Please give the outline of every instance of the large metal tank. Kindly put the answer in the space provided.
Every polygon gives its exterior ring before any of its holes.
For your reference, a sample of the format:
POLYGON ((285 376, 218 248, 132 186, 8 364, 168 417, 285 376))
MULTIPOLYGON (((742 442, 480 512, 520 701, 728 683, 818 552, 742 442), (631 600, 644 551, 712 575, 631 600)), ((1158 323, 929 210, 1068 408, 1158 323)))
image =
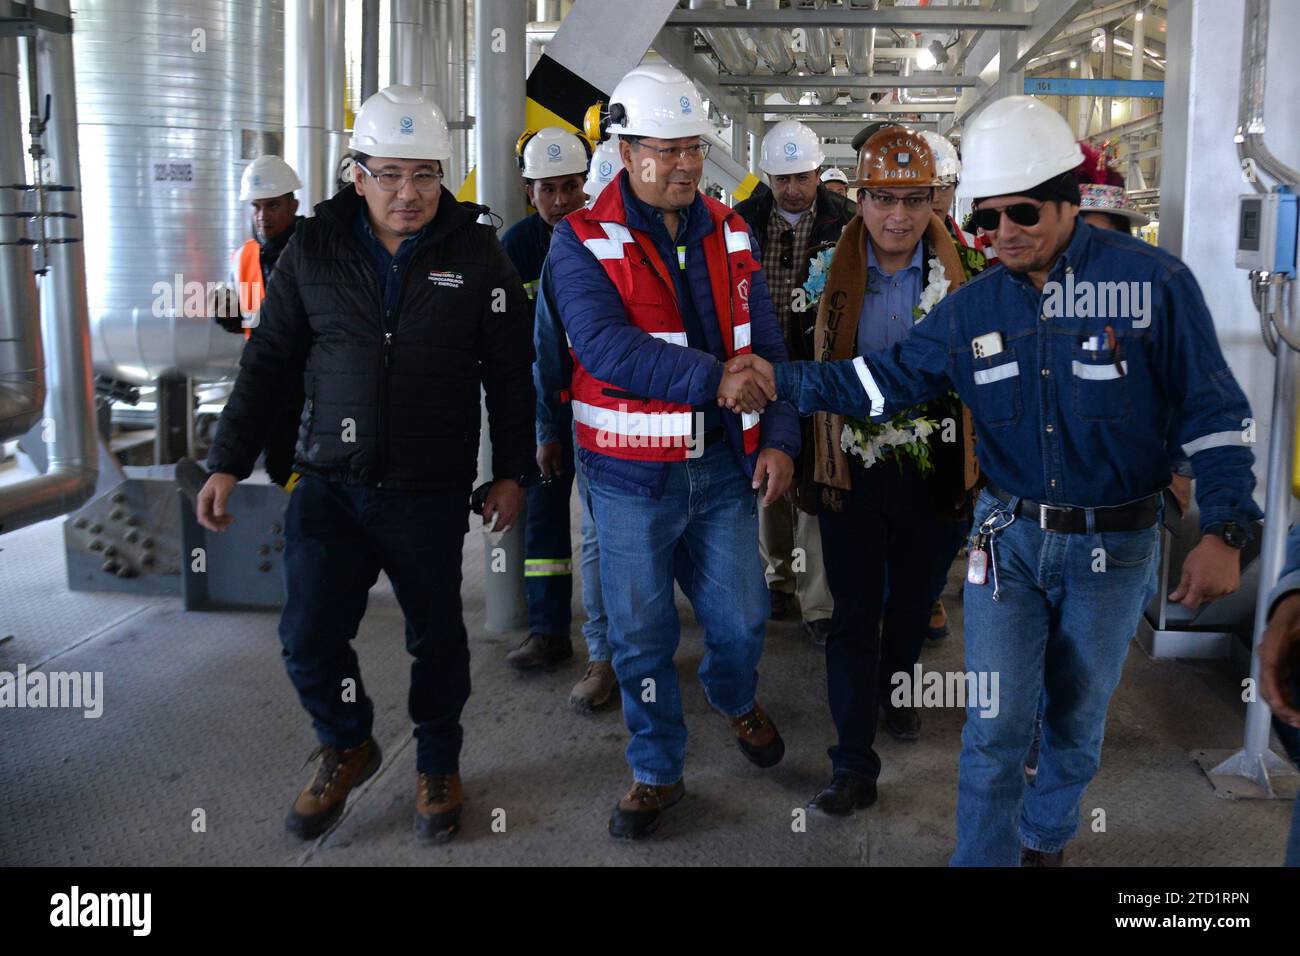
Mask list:
POLYGON ((90 322, 95 370, 140 384, 174 373, 212 380, 234 371, 244 341, 202 316, 208 284, 228 280, 231 252, 251 235, 251 215, 237 199, 240 176, 247 163, 264 152, 283 154, 283 0, 73 0, 75 60, 85 224, 85 249, 90 322))

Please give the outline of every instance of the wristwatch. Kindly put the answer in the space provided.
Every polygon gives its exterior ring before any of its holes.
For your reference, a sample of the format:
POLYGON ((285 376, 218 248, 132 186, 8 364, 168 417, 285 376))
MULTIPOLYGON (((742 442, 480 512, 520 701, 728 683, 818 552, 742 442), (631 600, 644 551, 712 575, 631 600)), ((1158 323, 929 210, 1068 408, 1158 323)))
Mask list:
POLYGON ((1206 534, 1220 537, 1229 546, 1238 550, 1243 549, 1252 537, 1249 530, 1246 526, 1233 522, 1221 522, 1208 526, 1205 530, 1206 534))

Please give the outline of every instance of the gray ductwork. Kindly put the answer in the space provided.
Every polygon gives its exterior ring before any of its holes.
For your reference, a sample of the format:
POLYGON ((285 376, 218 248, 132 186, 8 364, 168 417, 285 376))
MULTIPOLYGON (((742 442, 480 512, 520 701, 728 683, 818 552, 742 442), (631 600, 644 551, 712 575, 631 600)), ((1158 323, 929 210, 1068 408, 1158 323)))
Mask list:
POLYGON ((424 28, 422 0, 392 0, 390 21, 390 73, 391 83, 421 87, 423 82, 424 28))
POLYGON ((285 11, 284 46, 284 97, 285 159, 294 168, 303 184, 298 193, 304 214, 311 215, 315 205, 334 192, 326 189, 327 123, 325 57, 326 21, 325 0, 287 0, 285 11))
POLYGON ((39 421, 43 413, 46 391, 39 308, 30 245, 18 244, 24 237, 23 221, 14 215, 22 209, 25 191, 17 187, 26 182, 22 149, 20 106, 17 72, 17 40, 0 36, 0 442, 23 435, 39 421))
MULTIPOLYGON (((713 50, 719 61, 731 75, 743 76, 752 74, 757 62, 757 57, 754 51, 745 44, 737 31, 706 28, 699 31, 713 50)), ((717 10, 726 6, 725 0, 690 0, 690 10, 717 10)))
MULTIPOLYGON (((941 95, 925 96, 912 92, 915 88, 903 86, 896 89, 898 103, 922 106, 929 104, 951 104, 957 102, 957 95, 941 95)), ((903 61, 901 76, 911 78, 913 71, 914 58, 908 58, 903 61)), ((919 47, 919 43, 913 43, 912 47, 919 47)), ((923 108, 917 112, 925 112, 923 108)))
MULTIPOLYGON (((850 72, 857 76, 869 77, 874 75, 874 59, 876 36, 876 28, 845 29, 843 43, 850 72)), ((878 9, 879 0, 853 0, 848 4, 855 9, 878 9)), ((849 92, 854 102, 865 102, 868 98, 869 91, 865 89, 853 89, 849 92)))
MULTIPOLYGON (((1257 168, 1281 184, 1294 184, 1300 181, 1300 172, 1288 166, 1276 157, 1264 142, 1265 120, 1265 88, 1266 82, 1269 9, 1269 0, 1247 0, 1243 33, 1241 87, 1237 138, 1239 157, 1253 159, 1257 168)), ((1254 188, 1259 192, 1267 191, 1255 176, 1254 188)))
POLYGON ((345 43, 345 0, 325 0, 324 59, 324 118, 326 131, 325 178, 325 198, 332 196, 337 188, 337 174, 347 147, 349 137, 345 125, 346 62, 345 43))
MULTIPOLYGON (((81 193, 77 133, 77 116, 71 35, 41 31, 37 34, 35 80, 42 102, 46 93, 51 97, 50 118, 42 139, 49 161, 50 181, 67 189, 46 194, 48 212, 64 214, 47 220, 46 235, 54 242, 47 246, 45 259, 49 272, 41 279, 40 300, 49 388, 45 406, 49 467, 45 474, 0 488, 0 534, 68 512, 86 502, 94 491, 97 474, 97 447, 88 324, 81 193)), ((69 0, 37 0, 37 8, 59 17, 70 17, 69 0)), ((21 139, 17 126, 0 131, 0 135, 21 139)))
MULTIPOLYGON (((795 64, 789 48, 786 36, 779 28, 757 28, 747 31, 754 42, 759 56, 766 62, 774 74, 783 75, 792 73, 795 64)), ((751 11, 774 11, 780 8, 780 0, 746 0, 747 9, 751 11)), ((781 87, 780 92, 789 103, 798 104, 801 93, 797 87, 781 87)))
MULTIPOLYGON (((832 65, 830 32, 826 29, 818 27, 803 27, 805 38, 805 64, 813 74, 824 74, 830 71, 832 65)), ((818 10, 826 9, 826 0, 799 0, 798 5, 799 9, 818 10)))

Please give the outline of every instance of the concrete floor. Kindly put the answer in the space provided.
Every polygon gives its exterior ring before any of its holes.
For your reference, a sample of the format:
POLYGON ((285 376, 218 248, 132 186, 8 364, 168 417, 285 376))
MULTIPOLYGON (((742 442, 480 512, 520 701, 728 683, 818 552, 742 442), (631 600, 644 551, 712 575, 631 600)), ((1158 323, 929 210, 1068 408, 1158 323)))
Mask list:
MULTIPOLYGON (((66 710, 0 709, 0 863, 48 865, 186 865, 517 864, 944 865, 952 849, 961 713, 927 709, 920 743, 879 740, 883 765, 878 805, 845 821, 809 817, 806 832, 793 832, 793 815, 827 779, 830 732, 822 654, 803 639, 797 622, 770 624, 758 695, 786 737, 787 755, 779 767, 760 772, 739 754, 724 720, 707 708, 695 674, 701 655, 700 631, 683 600, 683 637, 678 662, 691 737, 686 774, 688 794, 651 842, 626 846, 606 835, 608 811, 630 782, 623 756, 626 734, 618 709, 583 718, 567 711, 566 699, 586 660, 581 648, 569 667, 527 679, 507 670, 502 657, 521 637, 484 631, 482 543, 476 530, 466 538, 463 597, 472 650, 473 695, 465 712, 466 744, 461 763, 467 799, 463 833, 448 847, 420 850, 409 837, 415 781, 413 742, 405 713, 408 667, 400 612, 384 579, 376 586, 357 643, 385 759, 381 772, 354 794, 341 824, 315 843, 302 844, 283 833, 281 818, 310 773, 302 765, 315 742, 281 665, 274 612, 185 613, 179 600, 71 592, 66 587, 59 519, 0 537, 0 640, 0 668, 104 672, 104 715, 95 721, 66 710), (204 810, 206 833, 191 828, 198 809, 204 810)), ((1242 735, 1238 677, 1225 665, 1152 662, 1134 645, 1111 711, 1102 770, 1084 799, 1085 828, 1070 850, 1070 863, 1082 865, 1278 865, 1292 809, 1290 802, 1219 800, 1189 755, 1199 748, 1235 748, 1242 735), (1086 829, 1095 808, 1105 809, 1106 832, 1086 829)), ((925 668, 962 669, 961 602, 949 599, 955 636, 922 656, 925 668)))

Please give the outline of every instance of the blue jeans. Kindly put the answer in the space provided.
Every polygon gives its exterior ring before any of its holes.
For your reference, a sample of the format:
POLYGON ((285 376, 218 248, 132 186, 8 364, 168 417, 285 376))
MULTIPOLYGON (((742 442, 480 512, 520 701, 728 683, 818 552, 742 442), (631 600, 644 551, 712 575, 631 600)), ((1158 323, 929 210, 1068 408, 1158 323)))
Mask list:
MULTIPOLYGON (((994 602, 992 568, 984 585, 964 585, 966 666, 969 672, 998 674, 997 716, 980 716, 980 706, 968 705, 960 758, 956 848, 952 865, 1018 866, 1021 846, 1046 852, 1060 851, 1076 833, 1082 794, 1098 770, 1107 710, 1142 610, 1155 593, 1158 561, 1158 527, 1129 532, 1064 534, 1042 531, 1031 518, 1018 517, 995 541, 1001 600, 994 602), (1028 788, 1023 771, 1040 702, 1043 706, 1042 740, 1036 784, 1028 788)), ((999 502, 987 492, 982 492, 974 514, 977 526, 999 502)))
POLYGON ((623 491, 594 479, 589 485, 593 512, 599 531, 601 578, 613 667, 620 684, 624 717, 631 735, 626 755, 636 781, 663 786, 682 779, 687 736, 673 656, 679 644, 680 624, 674 598, 674 575, 681 579, 704 631, 705 653, 698 672, 707 699, 713 707, 729 717, 743 715, 753 708, 769 603, 758 547, 757 503, 749 481, 726 442, 718 442, 695 459, 670 464, 662 498, 656 499, 623 491))
POLYGON ((364 688, 352 643, 380 570, 386 571, 405 618, 406 646, 412 657, 408 710, 415 727, 418 772, 442 775, 457 772, 463 734, 459 719, 470 692, 470 658, 460 599, 463 538, 468 528, 468 489, 461 494, 408 492, 335 483, 305 475, 292 491, 286 514, 284 565, 286 596, 279 627, 283 656, 289 676, 322 744, 345 748, 357 746, 372 735, 373 706, 364 688), (354 681, 355 694, 345 694, 346 680, 354 681))
POLYGON ((581 628, 587 644, 589 661, 610 661, 613 653, 608 641, 608 623, 601 590, 600 555, 595 517, 593 516, 589 483, 582 468, 579 464, 576 469, 577 486, 583 514, 581 527, 582 541, 580 564, 582 579, 582 599, 587 619, 581 628))

